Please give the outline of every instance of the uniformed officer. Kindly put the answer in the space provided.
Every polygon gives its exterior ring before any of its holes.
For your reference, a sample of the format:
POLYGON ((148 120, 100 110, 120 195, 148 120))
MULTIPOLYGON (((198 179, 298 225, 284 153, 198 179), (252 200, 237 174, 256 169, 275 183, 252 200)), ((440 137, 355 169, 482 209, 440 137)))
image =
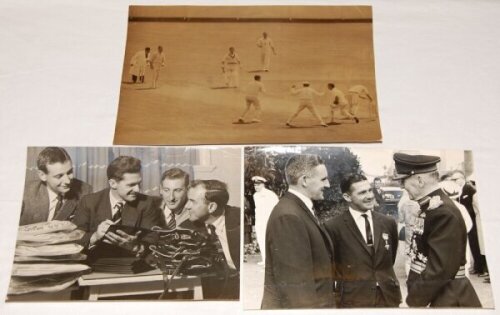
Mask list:
POLYGON ((393 156, 395 163, 395 179, 402 179, 403 186, 411 199, 419 203, 421 210, 417 218, 411 241, 410 250, 411 263, 407 283, 408 288, 407 305, 415 307, 482 307, 479 299, 470 281, 465 275, 467 233, 465 224, 459 210, 452 201, 439 187, 439 175, 437 169, 437 163, 441 161, 438 156, 416 155, 397 153, 393 156))

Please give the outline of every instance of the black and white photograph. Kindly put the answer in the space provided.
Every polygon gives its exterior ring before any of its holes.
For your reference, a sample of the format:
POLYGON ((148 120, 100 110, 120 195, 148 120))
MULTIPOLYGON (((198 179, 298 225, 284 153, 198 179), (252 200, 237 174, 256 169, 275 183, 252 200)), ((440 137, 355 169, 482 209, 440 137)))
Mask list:
POLYGON ((136 147, 29 147, 27 154, 26 178, 11 278, 7 298, 8 302, 34 301, 105 300, 239 300, 240 240, 241 148, 136 147))
POLYGON ((268 5, 260 6, 130 6, 128 28, 114 144, 154 145, 177 144, 216 144, 346 142, 380 142, 382 138, 378 110, 375 76, 372 8, 368 6, 287 6, 268 5))
POLYGON ((494 210, 478 206, 478 188, 482 184, 476 182, 472 151, 462 150, 397 150, 368 148, 320 146, 245 147, 244 202, 244 258, 242 284, 244 309, 385 308, 411 307, 450 308, 494 308, 487 254, 484 243, 481 213, 494 210))

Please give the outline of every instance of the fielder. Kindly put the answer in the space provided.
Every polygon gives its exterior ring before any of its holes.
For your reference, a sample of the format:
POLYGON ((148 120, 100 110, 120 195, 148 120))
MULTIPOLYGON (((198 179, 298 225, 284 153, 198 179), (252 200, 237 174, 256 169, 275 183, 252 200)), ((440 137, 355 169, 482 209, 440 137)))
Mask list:
POLYGON ((245 98, 246 102, 246 108, 240 117, 238 118, 237 123, 244 123, 244 118, 246 114, 250 111, 252 104, 255 109, 255 117, 250 121, 256 123, 261 122, 261 109, 259 97, 259 93, 265 93, 264 85, 261 81, 261 75, 255 75, 254 80, 247 85, 245 98))
POLYGON ((149 61, 150 48, 146 47, 145 49, 137 52, 132 58, 130 62, 130 70, 129 72, 132 77, 133 84, 134 83, 136 83, 138 78, 140 83, 144 83, 144 81, 145 71, 149 61))
POLYGON ((232 87, 237 88, 239 85, 239 70, 241 63, 238 56, 235 51, 234 47, 230 47, 228 53, 224 57, 222 61, 222 70, 224 74, 225 79, 225 83, 227 87, 232 87))
POLYGON ((361 85, 355 85, 350 87, 348 91, 347 97, 349 104, 349 115, 346 116, 350 118, 353 116, 356 122, 360 122, 356 116, 359 107, 360 99, 368 99, 370 102, 368 106, 369 110, 369 119, 375 119, 374 110, 373 98, 370 94, 365 86, 361 85))
POLYGON ((153 79, 152 88, 156 89, 157 85, 157 82, 159 78, 161 67, 162 69, 165 65, 165 55, 164 55, 162 46, 158 46, 158 48, 157 52, 151 54, 150 61, 149 59, 150 66, 153 71, 153 79))
POLYGON ((333 83, 329 83, 327 87, 328 87, 328 103, 330 107, 331 113, 331 117, 330 121, 327 125, 340 125, 340 123, 334 122, 334 113, 336 109, 340 109, 341 113, 345 116, 349 117, 355 120, 356 124, 360 121, 358 119, 350 114, 347 109, 349 104, 344 94, 340 89, 336 88, 333 83))
POLYGON ((314 95, 321 96, 325 94, 320 92, 319 92, 310 87, 310 82, 305 81, 302 88, 298 88, 294 85, 292 85, 291 90, 291 94, 298 95, 299 99, 299 105, 297 109, 288 120, 285 125, 289 127, 295 127, 291 123, 299 114, 299 113, 305 109, 308 109, 311 113, 320 123, 324 128, 329 126, 326 124, 318 113, 313 103, 313 99, 314 95))
POLYGON ((261 50, 261 62, 262 70, 267 72, 268 71, 270 66, 271 52, 275 55, 276 55, 276 51, 272 40, 268 35, 266 32, 263 32, 262 36, 257 42, 257 46, 262 49, 261 50))

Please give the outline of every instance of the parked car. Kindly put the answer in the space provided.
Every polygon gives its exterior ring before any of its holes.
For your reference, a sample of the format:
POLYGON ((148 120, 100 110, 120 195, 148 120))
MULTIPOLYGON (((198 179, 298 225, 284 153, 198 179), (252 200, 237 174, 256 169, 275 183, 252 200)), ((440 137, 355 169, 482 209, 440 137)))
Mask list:
POLYGON ((398 204, 401 198, 403 193, 403 189, 399 187, 389 186, 385 187, 381 187, 383 200, 384 200, 384 210, 385 214, 393 216, 397 221, 398 218, 398 204))

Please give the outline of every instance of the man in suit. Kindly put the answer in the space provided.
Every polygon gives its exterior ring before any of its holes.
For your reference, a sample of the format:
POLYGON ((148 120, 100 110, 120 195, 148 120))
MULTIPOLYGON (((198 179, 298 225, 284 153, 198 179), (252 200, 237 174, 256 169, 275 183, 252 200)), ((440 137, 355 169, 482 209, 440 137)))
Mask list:
POLYGON ((356 174, 347 177, 341 183, 341 189, 343 197, 350 208, 324 225, 332 238, 335 250, 335 276, 338 307, 398 307, 401 301, 401 291, 393 267, 396 257, 398 242, 397 224, 393 218, 373 211, 375 199, 371 185, 365 176, 356 174))
POLYGON ((118 229, 115 233, 108 230, 111 225, 119 224, 124 226, 149 229, 155 226, 164 227, 160 208, 157 201, 152 197, 139 193, 142 179, 141 174, 141 161, 133 157, 125 156, 119 156, 108 165, 107 172, 108 182, 110 187, 95 193, 85 196, 81 199, 73 221, 80 229, 86 232, 80 243, 89 249, 102 242, 112 245, 105 254, 111 256, 120 256, 124 253, 139 254, 145 249, 138 241, 138 233, 130 235, 118 229))
POLYGON ((476 194, 476 188, 466 181, 464 172, 456 170, 449 174, 448 179, 455 182, 461 189, 461 192, 459 197, 459 201, 467 210, 472 220, 472 229, 469 231, 468 236, 470 250, 474 261, 472 271, 471 269, 471 274, 482 274, 485 270, 485 257, 481 253, 479 244, 478 229, 477 230, 478 224, 476 218, 476 209, 474 207, 473 201, 476 194))
POLYGON ((210 277, 202 278, 202 283, 204 298, 209 299, 239 300, 239 291, 240 249, 240 209, 236 207, 232 207, 228 205, 229 195, 226 184, 217 180, 196 180, 191 182, 188 192, 188 200, 185 207, 189 212, 190 216, 190 221, 202 223, 209 234, 215 234, 220 244, 220 249, 224 255, 227 273, 222 280, 216 277, 210 277))
POLYGON ((333 247, 327 232, 318 221, 313 208, 313 200, 324 200, 323 192, 329 185, 327 169, 320 157, 313 155, 304 154, 292 156, 286 163, 285 172, 289 189, 279 201, 272 211, 267 225, 266 236, 266 253, 264 295, 261 309, 314 308, 332 307, 334 303, 333 281, 332 277, 333 247))
POLYGON ((40 179, 27 182, 25 187, 20 220, 20 225, 24 225, 41 222, 55 220, 71 220, 74 214, 78 202, 81 197, 92 192, 92 187, 83 181, 74 178, 73 167, 71 158, 64 148, 56 147, 48 147, 41 151, 37 158, 38 178, 40 179))
POLYGON ((378 177, 377 176, 373 181, 373 192, 375 200, 375 202, 373 210, 374 210, 383 214, 386 214, 385 205, 385 201, 383 197, 383 193, 381 189, 382 180, 378 177))
POLYGON ((407 281, 408 293, 406 301, 409 306, 418 307, 482 307, 478 297, 471 283, 465 274, 467 233, 466 227, 460 211, 449 197, 439 188, 439 175, 437 171, 437 163, 441 161, 438 156, 416 155, 397 153, 394 156, 396 174, 394 178, 402 180, 403 187, 408 193, 409 197, 419 203, 421 211, 415 222, 410 248, 410 270, 407 281))
POLYGON ((162 210, 164 216, 166 228, 171 230, 177 228, 190 218, 189 211, 185 207, 187 200, 187 194, 190 177, 188 173, 178 168, 173 168, 167 170, 162 174, 160 192, 162 199, 160 207, 162 210))

